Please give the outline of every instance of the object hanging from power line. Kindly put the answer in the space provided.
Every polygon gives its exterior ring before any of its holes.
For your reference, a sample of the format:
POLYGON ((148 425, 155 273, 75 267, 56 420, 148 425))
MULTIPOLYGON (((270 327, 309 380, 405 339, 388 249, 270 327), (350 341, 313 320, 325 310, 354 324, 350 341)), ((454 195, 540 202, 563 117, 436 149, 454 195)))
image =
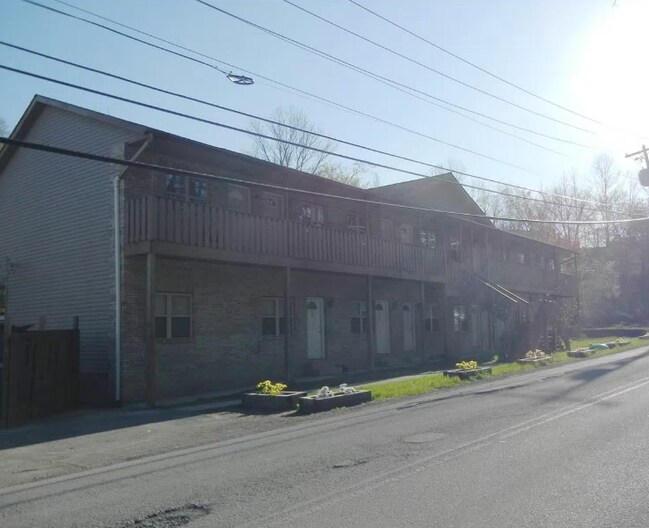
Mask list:
POLYGON ((242 85, 250 85, 254 84, 254 80, 250 77, 242 75, 232 74, 234 73, 230 72, 225 75, 229 80, 235 84, 242 85))
POLYGON ((640 184, 645 187, 649 187, 649 156, 647 147, 643 145, 640 151, 625 155, 625 159, 626 158, 634 157, 637 161, 641 161, 644 159, 645 163, 645 167, 638 172, 638 176, 640 184))

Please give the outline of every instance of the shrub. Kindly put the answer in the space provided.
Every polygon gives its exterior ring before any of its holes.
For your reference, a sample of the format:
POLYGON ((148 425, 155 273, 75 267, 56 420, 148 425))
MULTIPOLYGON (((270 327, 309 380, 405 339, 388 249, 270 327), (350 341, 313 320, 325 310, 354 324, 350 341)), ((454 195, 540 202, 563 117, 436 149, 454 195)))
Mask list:
POLYGON ((526 358, 532 360, 543 359, 549 356, 544 351, 537 349, 535 350, 531 350, 526 353, 526 358))
POLYGON ((455 367, 461 370, 470 370, 478 368, 478 364, 477 361, 476 361, 470 360, 472 361, 463 361, 456 363, 455 367))
POLYGON ((272 396, 276 396, 282 393, 287 387, 287 385, 282 383, 273 383, 269 380, 265 380, 258 383, 256 387, 261 394, 267 394, 272 396))

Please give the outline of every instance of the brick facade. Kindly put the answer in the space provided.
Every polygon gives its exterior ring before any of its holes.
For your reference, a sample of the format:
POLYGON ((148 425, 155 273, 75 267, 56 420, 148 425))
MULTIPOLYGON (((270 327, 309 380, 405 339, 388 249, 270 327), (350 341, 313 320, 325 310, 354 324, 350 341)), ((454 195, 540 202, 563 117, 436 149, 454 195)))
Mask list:
MULTIPOLYGON (((156 291, 160 293, 183 293, 192 295, 192 337, 187 339, 156 339, 158 399, 166 399, 248 388, 262 379, 286 380, 285 336, 262 336, 262 300, 266 297, 283 298, 286 280, 285 269, 159 258, 156 264, 156 291)), ((290 296, 294 311, 288 361, 291 380, 369 370, 371 366, 367 332, 353 333, 351 320, 355 313, 354 301, 367 301, 367 277, 291 270, 290 296), (306 297, 320 297, 324 299, 325 340, 325 358, 307 360, 306 297)), ((444 353, 442 333, 425 332, 419 282, 373 278, 374 299, 388 301, 390 309, 390 354, 378 364, 416 364, 444 353), (416 350, 405 352, 403 348, 403 303, 410 303, 415 308, 416 350)), ((122 355, 122 397, 125 402, 143 400, 146 394, 145 328, 146 260, 142 257, 128 257, 125 262, 122 355)), ((439 290, 430 284, 426 291, 429 301, 439 303, 439 290)))

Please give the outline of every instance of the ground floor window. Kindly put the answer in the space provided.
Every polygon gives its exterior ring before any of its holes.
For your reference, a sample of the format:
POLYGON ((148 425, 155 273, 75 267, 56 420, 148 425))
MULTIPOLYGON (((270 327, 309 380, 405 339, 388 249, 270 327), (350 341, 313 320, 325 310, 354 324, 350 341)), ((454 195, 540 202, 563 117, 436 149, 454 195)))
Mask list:
POLYGON ((460 333, 467 332, 469 327, 469 321, 467 315, 467 311, 466 306, 462 305, 455 305, 454 308, 454 332, 460 333))
POLYGON ((165 338, 169 339, 178 338, 187 338, 191 337, 192 320, 192 297, 188 294, 180 294, 164 293, 155 295, 155 334, 156 338, 165 338))
POLYGON ((441 326, 440 319, 437 315, 436 311, 436 307, 433 305, 429 305, 426 310, 425 325, 425 332, 437 333, 441 331, 441 326))
MULTIPOLYGON (((262 336, 279 336, 286 335, 285 300, 280 297, 267 297, 262 300, 262 336)), ((289 301, 289 321, 292 320, 292 315, 293 311, 292 302, 289 301)))
POLYGON ((368 326, 367 301, 354 301, 353 306, 353 315, 351 319, 351 332, 355 334, 366 333, 368 332, 368 326))

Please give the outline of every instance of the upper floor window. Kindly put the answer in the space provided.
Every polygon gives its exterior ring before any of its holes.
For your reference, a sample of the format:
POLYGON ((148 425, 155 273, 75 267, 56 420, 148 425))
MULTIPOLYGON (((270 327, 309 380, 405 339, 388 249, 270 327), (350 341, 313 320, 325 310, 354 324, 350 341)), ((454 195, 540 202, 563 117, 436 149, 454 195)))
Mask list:
POLYGON ((346 222, 347 228, 357 233, 364 233, 366 230, 366 225, 365 218, 359 214, 353 213, 347 214, 346 222))
POLYGON ((167 174, 165 177, 165 192, 169 195, 180 198, 186 198, 188 197, 193 200, 207 200, 208 186, 206 181, 199 178, 187 177, 183 175, 173 174, 167 174))
POLYGON ((208 193, 208 186, 206 181, 196 178, 189 178, 189 198, 197 200, 206 200, 208 193))
POLYGON ((518 264, 527 265, 528 263, 528 257, 526 253, 522 252, 516 252, 515 257, 516 261, 518 264))
POLYGON ((548 269, 553 270, 557 269, 556 268, 556 263, 554 258, 550 258, 549 260, 548 258, 547 265, 548 269))
POLYGON ((226 188, 226 202, 229 209, 242 212, 249 212, 250 197, 248 188, 238 185, 228 184, 226 188))
POLYGON ((192 320, 192 297, 188 294, 157 294, 155 297, 155 334, 156 338, 164 338, 168 339, 179 338, 187 338, 191 337, 192 320))
POLYGON ((461 261, 461 242, 459 236, 455 235, 450 235, 450 255, 453 260, 457 261, 461 261))
POLYGON ((261 213, 265 216, 276 218, 282 218, 283 214, 283 196, 278 194, 264 191, 261 195, 261 213))
POLYGON ((435 249, 437 245, 437 241, 436 232, 429 230, 420 230, 420 242, 423 246, 431 249, 435 249))
POLYGON ((321 206, 310 204, 304 204, 300 206, 300 214, 299 218, 301 222, 309 223, 319 225, 324 225, 325 221, 325 212, 323 207, 321 206))

